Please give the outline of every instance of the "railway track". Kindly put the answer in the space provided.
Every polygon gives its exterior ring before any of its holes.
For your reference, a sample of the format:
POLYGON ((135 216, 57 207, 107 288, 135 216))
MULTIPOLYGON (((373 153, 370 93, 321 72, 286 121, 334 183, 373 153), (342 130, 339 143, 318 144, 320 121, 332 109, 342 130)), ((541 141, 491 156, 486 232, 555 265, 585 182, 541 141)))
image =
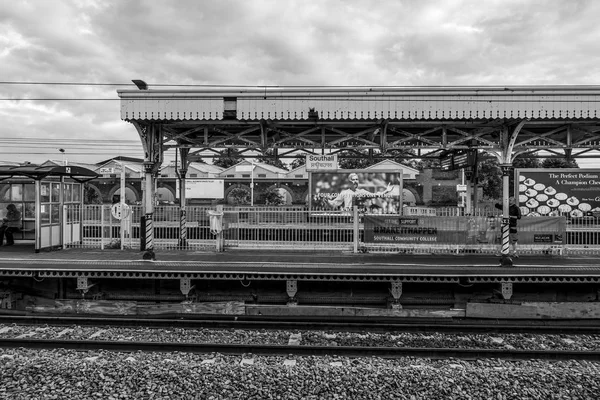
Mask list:
POLYGON ((453 358, 471 360, 489 358, 507 360, 561 360, 600 361, 600 351, 538 350, 478 349, 442 348, 375 347, 355 346, 313 346, 220 344, 210 343, 185 343, 104 341, 82 340, 30 339, 0 339, 0 347, 7 348, 50 349, 69 349, 83 351, 94 351, 135 352, 139 351, 152 352, 216 353, 238 355, 287 356, 324 356, 397 358, 408 357, 442 359, 453 358))
POLYGON ((344 331, 399 332, 485 333, 577 334, 600 334, 600 320, 568 320, 564 321, 548 320, 478 320, 407 318, 365 318, 323 319, 313 318, 309 319, 297 318, 274 318, 238 316, 200 317, 191 315, 186 317, 141 318, 121 317, 101 317, 85 315, 58 316, 38 315, 0 315, 0 324, 61 325, 74 325, 103 327, 107 326, 122 327, 175 328, 252 329, 322 330, 344 331))
POLYGON ((275 356, 322 356, 394 358, 409 357, 440 359, 456 358, 469 360, 490 358, 509 360, 575 360, 600 361, 600 350, 595 335, 599 333, 596 325, 578 326, 553 323, 524 325, 495 321, 480 321, 476 323, 407 320, 402 323, 383 323, 351 321, 336 322, 292 321, 224 318, 208 319, 145 319, 61 317, 4 317, 0 319, 0 347, 9 348, 52 349, 71 349, 84 351, 149 352, 215 353, 243 355, 248 354, 275 356), (537 349, 524 346, 517 348, 510 345, 510 341, 493 343, 480 339, 488 334, 515 332, 525 332, 541 336, 540 342, 545 342, 544 335, 564 338, 568 334, 572 335, 571 344, 577 343, 577 335, 587 336, 592 345, 583 349, 557 348, 550 344, 549 348, 537 349), (446 338, 431 346, 431 333, 450 332, 450 342, 446 338), (467 341, 465 346, 451 340, 462 340, 470 333, 478 336, 474 342, 467 341), (380 337, 399 335, 400 345, 393 341, 378 341, 380 337), (351 332, 352 340, 348 341, 340 332, 351 332), (331 340, 325 345, 319 345, 321 336, 331 340), (249 337, 235 335, 231 331, 244 331, 249 337), (400 335, 418 335, 416 342, 400 335), (276 335, 266 335, 261 332, 279 330, 276 335), (287 345, 281 344, 287 334, 290 340, 287 345), (260 337, 258 345, 253 335, 260 337), (292 340, 296 336, 303 338, 292 340))

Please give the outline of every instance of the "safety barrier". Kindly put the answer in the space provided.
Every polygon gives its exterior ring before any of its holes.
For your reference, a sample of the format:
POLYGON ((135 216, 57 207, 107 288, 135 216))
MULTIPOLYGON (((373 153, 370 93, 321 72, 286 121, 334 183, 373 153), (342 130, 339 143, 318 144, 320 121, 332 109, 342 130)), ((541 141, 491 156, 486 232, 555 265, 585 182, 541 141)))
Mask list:
MULTIPOLYGON (((131 206, 130 216, 123 221, 113 215, 110 205, 85 205, 82 209, 82 228, 81 241, 68 244, 68 247, 95 248, 106 249, 135 248, 142 249, 146 247, 146 228, 142 206, 131 206), (121 229, 125 231, 121 241, 121 229)), ((212 208, 208 207, 186 207, 186 239, 183 244, 180 239, 181 233, 180 208, 175 206, 161 206, 156 208, 152 218, 153 244, 154 249, 186 249, 193 250, 214 249, 214 237, 210 232, 209 218, 207 212, 212 208)))
MULTIPOLYGON (((220 248, 216 239, 220 239, 221 250, 229 248, 252 249, 324 250, 411 253, 487 253, 494 254, 500 252, 499 237, 501 218, 497 212, 476 210, 472 216, 460 216, 460 208, 436 209, 436 216, 416 216, 436 220, 440 231, 452 231, 445 224, 451 224, 455 232, 465 232, 459 241, 415 242, 390 243, 365 241, 365 216, 358 216, 356 223, 353 213, 339 211, 311 210, 305 207, 224 207, 220 219, 221 231, 217 233, 211 223, 211 211, 216 211, 215 207, 201 206, 187 206, 184 213, 178 206, 157 206, 153 214, 152 227, 154 249, 213 250, 220 248)), ((128 219, 120 220, 114 216, 110 205, 86 205, 81 208, 66 209, 72 219, 77 219, 76 213, 80 213, 82 225, 80 239, 65 246, 103 249, 136 248, 143 249, 145 244, 142 206, 131 206, 128 219), (125 232, 121 241, 121 229, 125 232)), ((524 240, 519 243, 520 253, 543 254, 600 254, 600 221, 592 216, 575 219, 566 219, 564 237, 561 244, 548 242, 528 243, 524 240)), ((520 236, 525 237, 529 229, 526 220, 533 219, 540 221, 547 217, 525 217, 519 224, 520 236)))
POLYGON ((309 211, 305 208, 288 210, 263 208, 230 208, 224 210, 225 247, 248 248, 267 248, 297 250, 351 250, 353 245, 354 237, 351 215, 347 212, 335 211, 309 211))

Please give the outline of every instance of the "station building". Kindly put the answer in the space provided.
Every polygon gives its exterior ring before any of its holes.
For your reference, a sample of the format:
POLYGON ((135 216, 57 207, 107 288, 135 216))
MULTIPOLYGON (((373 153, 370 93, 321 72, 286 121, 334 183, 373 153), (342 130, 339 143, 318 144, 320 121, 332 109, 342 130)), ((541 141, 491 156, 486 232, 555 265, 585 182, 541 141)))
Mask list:
MULTIPOLYGON (((289 171, 269 164, 244 160, 238 164, 225 169, 211 164, 191 162, 186 175, 186 179, 212 179, 224 181, 224 199, 187 199, 189 205, 201 205, 223 203, 235 206, 229 193, 235 188, 243 188, 249 191, 254 183, 255 206, 265 205, 260 196, 267 190, 276 189, 284 200, 284 205, 306 206, 309 194, 309 173, 304 165, 289 171), (249 172, 254 164, 253 173, 249 172)), ((384 160, 365 169, 368 170, 402 171, 404 184, 403 195, 405 204, 420 206, 441 206, 448 207, 457 206, 460 200, 456 185, 461 183, 460 171, 442 171, 438 169, 428 168, 420 171, 392 160, 384 160)), ((130 204, 140 204, 143 198, 144 178, 143 159, 127 157, 116 157, 95 164, 79 163, 68 164, 83 167, 99 173, 100 177, 85 183, 89 196, 86 202, 107 204, 118 201, 121 189, 121 168, 125 168, 125 201, 130 204)), ((177 166, 173 162, 162 166, 156 181, 156 199, 158 204, 178 204, 177 166)), ((0 198, 3 202, 11 200, 7 197, 9 187, 0 188, 0 198)), ((40 166, 62 165, 64 161, 48 160, 40 166)))

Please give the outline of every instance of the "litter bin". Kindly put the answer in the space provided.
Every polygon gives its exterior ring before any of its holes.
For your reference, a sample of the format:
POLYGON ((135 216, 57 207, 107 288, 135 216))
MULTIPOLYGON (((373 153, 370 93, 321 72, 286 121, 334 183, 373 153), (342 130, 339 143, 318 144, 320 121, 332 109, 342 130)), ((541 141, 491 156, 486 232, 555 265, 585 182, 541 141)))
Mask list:
POLYGON ((217 235, 222 232, 223 228, 223 212, 222 212, 210 210, 206 213, 209 215, 210 223, 210 231, 213 235, 217 235))

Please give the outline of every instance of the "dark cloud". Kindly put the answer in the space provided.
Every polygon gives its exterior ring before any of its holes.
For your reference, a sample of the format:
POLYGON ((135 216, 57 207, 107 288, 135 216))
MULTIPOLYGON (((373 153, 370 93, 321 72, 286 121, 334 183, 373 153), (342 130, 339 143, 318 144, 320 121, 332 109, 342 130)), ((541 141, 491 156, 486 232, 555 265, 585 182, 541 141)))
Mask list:
MULTIPOLYGON (((476 85, 499 84, 593 84, 599 82, 597 40, 600 33, 595 19, 600 13, 600 3, 594 1, 522 0, 459 1, 322 0, 177 0, 76 0, 64 1, 33 0, 26 2, 13 2, 0 13, 0 74, 6 81, 128 83, 137 77, 149 83, 257 85, 476 85)), ((0 103, 4 130, 12 135, 46 134, 56 137, 137 137, 134 128, 120 119, 116 87, 0 86, 0 95, 4 98, 108 98, 113 101, 55 101, 0 103)))

